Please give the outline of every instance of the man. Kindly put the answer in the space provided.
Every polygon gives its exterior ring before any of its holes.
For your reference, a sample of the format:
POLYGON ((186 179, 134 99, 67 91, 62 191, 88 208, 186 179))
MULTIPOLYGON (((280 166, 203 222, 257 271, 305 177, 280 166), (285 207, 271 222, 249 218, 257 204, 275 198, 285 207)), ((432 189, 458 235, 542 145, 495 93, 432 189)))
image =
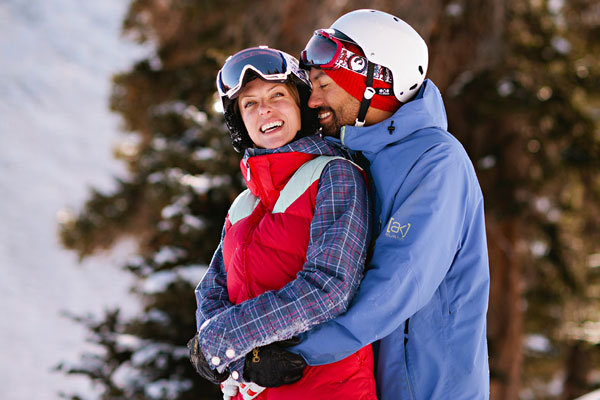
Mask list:
POLYGON ((432 81, 424 79, 428 61, 426 44, 416 31, 397 17, 376 10, 357 10, 340 17, 328 30, 317 30, 302 53, 304 67, 309 68, 313 89, 308 105, 317 109, 324 133, 351 151, 359 151, 368 160, 375 197, 374 249, 364 279, 347 313, 302 335, 302 342, 293 349, 311 365, 330 363, 342 359, 367 344, 374 343, 378 397, 383 400, 410 399, 480 399, 489 397, 489 373, 486 337, 486 316, 489 292, 489 275, 482 194, 471 162, 460 143, 447 132, 447 120, 440 93, 432 81))

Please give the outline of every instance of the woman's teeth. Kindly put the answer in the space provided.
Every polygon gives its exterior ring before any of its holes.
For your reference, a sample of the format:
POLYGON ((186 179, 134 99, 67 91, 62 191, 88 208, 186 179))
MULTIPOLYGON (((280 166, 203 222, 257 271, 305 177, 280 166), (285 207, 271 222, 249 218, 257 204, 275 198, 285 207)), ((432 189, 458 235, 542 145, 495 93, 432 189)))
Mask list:
POLYGON ((263 125, 260 127, 260 131, 263 133, 267 133, 267 131, 271 131, 283 125, 283 121, 274 121, 276 122, 271 122, 263 125))

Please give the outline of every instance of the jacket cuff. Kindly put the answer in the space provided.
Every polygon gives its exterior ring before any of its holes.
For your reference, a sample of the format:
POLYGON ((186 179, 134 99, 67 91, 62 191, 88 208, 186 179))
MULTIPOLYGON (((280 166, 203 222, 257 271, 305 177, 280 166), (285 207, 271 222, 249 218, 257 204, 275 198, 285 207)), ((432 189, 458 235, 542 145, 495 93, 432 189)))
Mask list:
MULTIPOLYGON (((219 373, 223 373, 228 366, 233 362, 237 360, 244 360, 244 354, 240 351, 232 346, 225 348, 224 343, 224 339, 226 334, 226 330, 223 325, 218 323, 213 317, 203 323, 200 328, 198 334, 200 348, 207 361, 212 369, 216 369, 219 373)), ((241 376, 241 371, 237 371, 241 376)))

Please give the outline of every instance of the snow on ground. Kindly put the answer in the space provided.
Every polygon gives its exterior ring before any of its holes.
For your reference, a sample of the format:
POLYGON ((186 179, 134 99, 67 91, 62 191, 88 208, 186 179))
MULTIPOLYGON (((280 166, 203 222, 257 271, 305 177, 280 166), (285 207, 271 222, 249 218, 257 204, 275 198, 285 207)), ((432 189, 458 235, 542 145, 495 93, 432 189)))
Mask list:
POLYGON ((76 254, 62 249, 58 243, 56 213, 64 207, 79 208, 88 196, 90 186, 110 191, 114 176, 125 174, 122 165, 112 158, 112 148, 119 139, 119 117, 107 111, 111 74, 124 70, 147 51, 120 38, 120 25, 128 2, 121 0, 85 1, 75 0, 1 0, 0 5, 0 396, 3 400, 58 400, 58 391, 82 390, 94 399, 93 390, 85 379, 65 376, 50 370, 61 361, 78 361, 80 352, 91 347, 84 342, 86 330, 61 315, 62 310, 80 315, 89 312, 99 315, 106 307, 118 305, 132 312, 137 302, 126 292, 132 280, 117 268, 133 246, 126 243, 109 253, 78 263, 76 254))

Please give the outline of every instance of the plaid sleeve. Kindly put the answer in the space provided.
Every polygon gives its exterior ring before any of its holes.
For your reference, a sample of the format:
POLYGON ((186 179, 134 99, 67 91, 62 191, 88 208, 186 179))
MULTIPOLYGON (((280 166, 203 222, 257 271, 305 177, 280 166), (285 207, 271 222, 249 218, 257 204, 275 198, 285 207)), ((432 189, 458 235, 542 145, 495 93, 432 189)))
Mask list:
POLYGON ((214 254, 207 271, 195 290, 195 294, 197 303, 196 320, 197 330, 210 318, 228 308, 233 306, 229 299, 227 288, 226 275, 222 252, 222 247, 225 231, 223 227, 220 243, 214 254))
POLYGON ((370 214, 366 184, 360 172, 350 163, 344 160, 335 160, 328 163, 321 176, 317 195, 315 212, 310 229, 310 237, 306 263, 295 279, 278 291, 269 291, 235 306, 225 309, 205 322, 199 333, 200 346, 207 360, 221 372, 231 363, 243 357, 255 347, 286 339, 308 330, 313 326, 333 318, 345 311, 362 278, 369 236, 370 214))

